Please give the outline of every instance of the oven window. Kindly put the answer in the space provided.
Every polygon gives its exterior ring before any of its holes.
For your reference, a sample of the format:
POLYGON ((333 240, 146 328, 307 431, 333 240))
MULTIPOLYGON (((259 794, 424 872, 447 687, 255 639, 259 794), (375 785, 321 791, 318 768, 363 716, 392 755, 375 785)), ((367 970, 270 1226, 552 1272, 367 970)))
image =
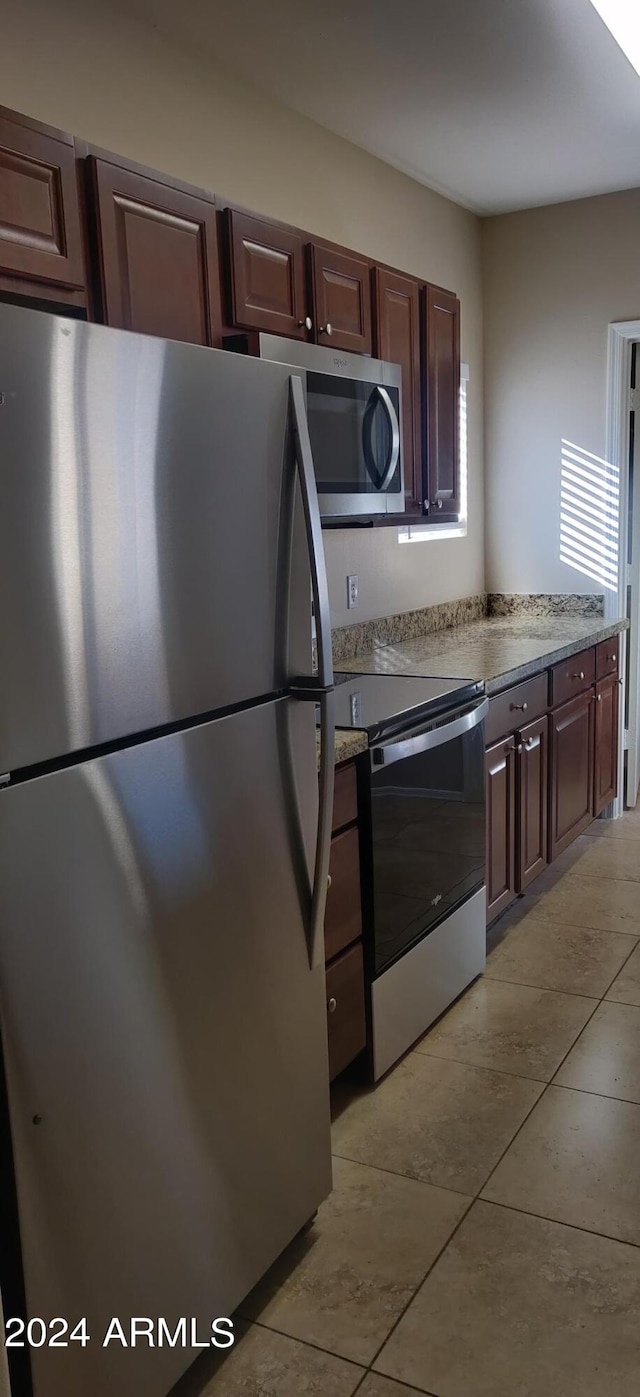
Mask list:
POLYGON ((484 733, 483 723, 470 732, 429 751, 396 762, 373 773, 371 789, 373 857, 375 973, 387 967, 485 882, 484 733))
POLYGON ((399 409, 399 393, 397 389, 330 375, 307 372, 307 406, 310 436, 318 489, 321 494, 362 494, 396 491, 400 489, 400 466, 397 429, 399 409))

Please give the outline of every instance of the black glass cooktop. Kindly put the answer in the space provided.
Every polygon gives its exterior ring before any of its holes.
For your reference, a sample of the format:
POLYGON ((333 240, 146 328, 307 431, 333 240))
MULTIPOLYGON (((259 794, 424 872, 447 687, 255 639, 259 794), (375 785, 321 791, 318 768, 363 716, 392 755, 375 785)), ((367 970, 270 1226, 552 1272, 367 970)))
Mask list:
POLYGON ((459 706, 483 693, 484 685, 466 680, 439 678, 423 678, 388 675, 337 673, 335 677, 335 719, 337 727, 366 731, 370 742, 415 725, 423 715, 433 716, 459 706))

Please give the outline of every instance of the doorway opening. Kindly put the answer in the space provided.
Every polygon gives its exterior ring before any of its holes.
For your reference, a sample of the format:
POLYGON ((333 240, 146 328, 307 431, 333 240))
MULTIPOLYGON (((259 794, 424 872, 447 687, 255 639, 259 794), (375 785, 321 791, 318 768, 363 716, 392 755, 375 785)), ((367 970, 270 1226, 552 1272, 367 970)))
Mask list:
POLYGON ((640 320, 613 323, 609 326, 606 458, 619 471, 619 559, 617 589, 605 592, 605 617, 627 616, 630 628, 621 636, 621 675, 624 681, 619 766, 618 794, 612 810, 613 815, 621 814, 624 807, 636 807, 640 780, 640 419, 637 415, 640 402, 640 350, 640 320))

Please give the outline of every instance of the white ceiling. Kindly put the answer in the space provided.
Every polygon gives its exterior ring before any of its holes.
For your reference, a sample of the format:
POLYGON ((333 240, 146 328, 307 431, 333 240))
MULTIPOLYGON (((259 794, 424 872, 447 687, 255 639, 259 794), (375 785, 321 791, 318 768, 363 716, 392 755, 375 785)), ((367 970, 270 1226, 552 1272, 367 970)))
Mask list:
POLYGON ((640 185, 640 80, 588 0, 179 0, 126 0, 126 7, 174 39, 209 53, 220 63, 271 96, 479 213, 494 213, 640 185))

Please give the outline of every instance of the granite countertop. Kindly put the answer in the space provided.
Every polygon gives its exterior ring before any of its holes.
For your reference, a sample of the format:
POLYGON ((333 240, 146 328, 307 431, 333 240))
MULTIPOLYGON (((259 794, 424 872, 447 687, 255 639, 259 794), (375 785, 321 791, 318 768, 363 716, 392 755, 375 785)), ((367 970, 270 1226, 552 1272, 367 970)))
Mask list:
POLYGON ((492 694, 627 628, 627 619, 607 620, 593 616, 562 616, 507 615, 490 617, 393 645, 380 646, 371 653, 348 659, 348 669, 352 672, 466 679, 485 682, 487 694, 492 694))
MULTIPOLYGON (((354 758, 367 749, 368 745, 367 733, 347 730, 336 729, 335 738, 335 765, 354 758)), ((318 766, 320 758, 320 736, 317 732, 316 739, 318 766)))

